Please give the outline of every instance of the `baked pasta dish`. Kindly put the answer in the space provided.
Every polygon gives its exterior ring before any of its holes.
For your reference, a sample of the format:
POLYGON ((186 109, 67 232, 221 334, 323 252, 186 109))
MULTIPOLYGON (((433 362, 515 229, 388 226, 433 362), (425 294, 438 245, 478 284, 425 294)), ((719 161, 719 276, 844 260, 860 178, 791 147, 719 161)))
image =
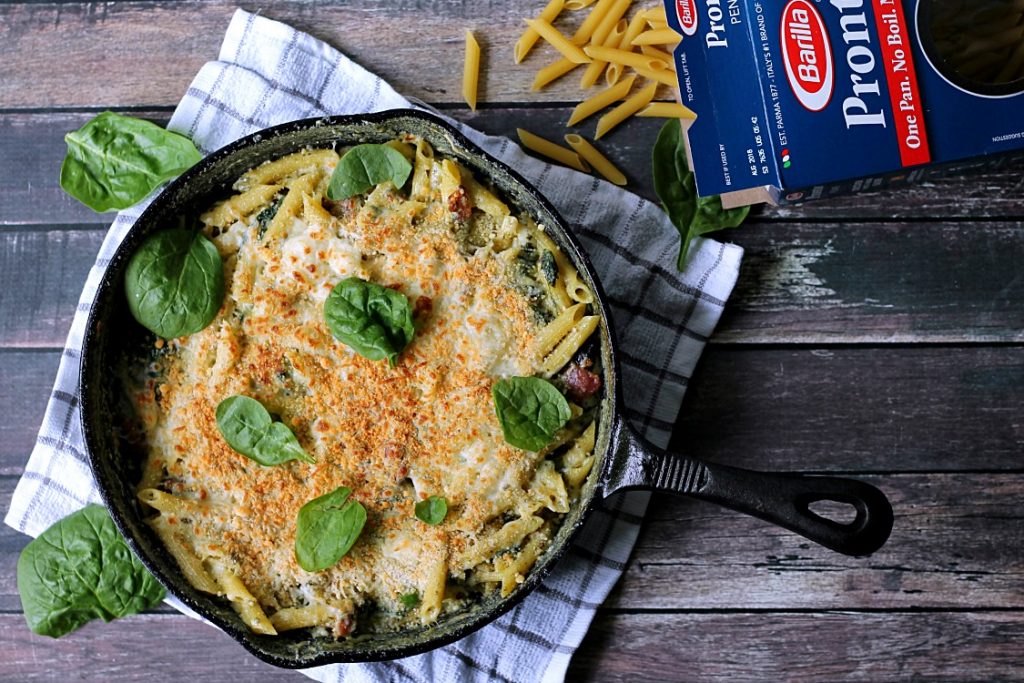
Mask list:
POLYGON ((547 549, 594 463, 595 420, 601 385, 593 295, 541 224, 508 205, 457 161, 435 155, 427 141, 408 136, 380 145, 305 150, 252 168, 234 183, 234 195, 209 207, 193 226, 149 237, 132 259, 124 283, 133 315, 157 334, 123 374, 144 464, 137 490, 151 526, 195 589, 227 598, 249 628, 261 635, 308 627, 314 635, 340 638, 428 625, 492 592, 511 593, 547 549), (210 313, 191 327, 173 324, 205 309, 210 313))

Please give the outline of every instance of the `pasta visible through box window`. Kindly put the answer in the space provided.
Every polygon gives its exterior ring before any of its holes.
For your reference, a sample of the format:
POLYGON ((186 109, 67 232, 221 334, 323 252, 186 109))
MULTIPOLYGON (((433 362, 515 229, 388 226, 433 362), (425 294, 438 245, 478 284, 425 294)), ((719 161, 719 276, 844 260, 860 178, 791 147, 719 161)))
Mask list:
POLYGON ((224 265, 225 300, 213 322, 196 334, 149 345, 126 363, 121 378, 131 405, 142 466, 137 493, 151 526, 192 586, 227 600, 252 631, 270 635, 299 628, 333 638, 406 629, 458 612, 491 593, 506 595, 519 585, 550 545, 593 465, 594 429, 601 393, 599 340, 592 291, 543 225, 511 205, 463 164, 436 153, 425 140, 410 136, 386 145, 409 164, 400 188, 388 179, 346 199, 331 199, 331 178, 348 150, 305 150, 253 168, 236 181, 234 194, 201 213, 201 230, 216 246, 224 265), (371 360, 337 338, 324 313, 337 284, 354 277, 408 301, 415 334, 393 363, 371 360), (527 451, 506 441, 492 389, 509 378, 546 378, 567 404, 565 420, 542 449, 527 451), (310 572, 300 563, 299 510, 339 492, 366 512, 359 535, 334 563, 310 572), (237 397, 262 406, 264 421, 294 438, 304 457, 268 463, 228 442, 220 407, 237 397), (417 505, 436 496, 447 501, 442 517, 425 521, 417 505))

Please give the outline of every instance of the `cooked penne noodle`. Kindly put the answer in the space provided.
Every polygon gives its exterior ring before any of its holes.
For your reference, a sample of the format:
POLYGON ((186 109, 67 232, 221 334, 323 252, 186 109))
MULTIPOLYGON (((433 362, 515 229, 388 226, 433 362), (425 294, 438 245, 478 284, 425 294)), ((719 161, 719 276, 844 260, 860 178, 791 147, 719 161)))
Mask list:
POLYGON ((546 85, 567 73, 575 68, 579 65, 563 57, 555 62, 539 70, 532 85, 532 90, 538 91, 546 85))
POLYGON ((326 603, 318 602, 307 606, 283 608, 268 617, 271 623, 278 632, 316 626, 325 623, 337 615, 337 611, 331 608, 326 603))
POLYGON ((652 101, 658 87, 658 83, 653 83, 640 90, 614 109, 601 117, 598 121, 594 139, 599 139, 652 101))
POLYGON ((539 496, 544 507, 554 512, 565 513, 569 511, 569 500, 562 475, 555 470, 553 461, 545 460, 538 467, 534 475, 534 479, 530 486, 530 490, 535 492, 539 496))
POLYGON ((472 205, 487 214, 500 218, 510 215, 510 211, 507 205, 499 199, 485 187, 475 180, 471 174, 467 172, 462 175, 463 179, 463 184, 466 190, 472 205))
POLYGON ((549 376, 553 375, 568 363, 581 346, 597 327, 599 320, 598 316, 583 316, 541 364, 543 372, 549 376))
POLYGON ((220 560, 211 559, 210 564, 214 577, 222 589, 225 595, 231 602, 233 607, 248 627, 256 633, 267 635, 278 635, 276 630, 255 598, 235 572, 230 569, 220 560))
POLYGON ((635 46, 648 45, 674 45, 680 42, 681 36, 671 29, 666 28, 664 29, 656 29, 645 31, 631 41, 631 44, 635 46))
POLYGON ((673 102, 653 102, 645 108, 637 113, 636 116, 643 117, 678 118, 692 120, 696 119, 696 113, 679 103, 673 102))
POLYGON ((169 514, 187 517, 198 513, 201 505, 199 502, 173 495, 155 488, 140 490, 137 495, 138 499, 163 514, 169 514))
POLYGON ((259 166, 243 175, 235 184, 235 189, 244 191, 257 185, 275 184, 290 176, 296 175, 301 172, 315 169, 325 163, 336 163, 339 157, 337 153, 329 149, 298 152, 259 166))
POLYGON ((626 185, 627 179, 619 169, 588 141, 576 134, 567 134, 564 139, 588 165, 609 181, 617 185, 626 185))
POLYGON ((584 64, 592 61, 583 52, 579 47, 571 42, 548 22, 541 20, 529 19, 525 22, 567 59, 577 64, 584 64))
POLYGON ((589 171, 575 152, 520 128, 516 128, 521 143, 524 147, 558 162, 562 164, 584 172, 589 171))
POLYGON ((419 615, 422 623, 427 624, 433 622, 440 613, 444 596, 447 576, 447 556, 440 556, 431 565, 426 584, 422 589, 419 615))
POLYGON ((167 522, 163 516, 160 516, 148 521, 149 525, 159 537, 168 551, 174 558, 189 584, 202 591, 214 595, 220 594, 220 586, 206 570, 196 552, 183 541, 167 522))
POLYGON ((284 232, 295 216, 301 215, 303 204, 303 195, 312 194, 314 185, 317 179, 315 174, 306 174, 288 183, 288 191, 276 213, 267 228, 264 239, 268 241, 284 232))
MULTIPOLYGON (((514 47, 514 59, 517 64, 521 62, 530 52, 540 36, 534 28, 528 28, 520 37, 517 41, 514 47)), ((565 4, 564 0, 550 0, 547 5, 539 14, 538 18, 553 24, 558 15, 560 14, 565 4)))
POLYGON ((625 98, 636 79, 636 76, 630 76, 624 80, 594 95, 580 103, 574 108, 567 125, 572 126, 614 102, 625 98))
POLYGON ((565 288, 570 300, 580 303, 593 303, 593 292, 582 282, 577 271, 573 267, 565 278, 565 288))
POLYGON ((573 44, 580 46, 588 42, 614 0, 598 0, 596 5, 587 16, 572 37, 571 40, 573 44))
POLYGON ((575 491, 583 482, 589 473, 594 461, 593 451, 595 443, 596 426, 592 421, 565 454, 562 459, 563 469, 563 477, 570 490, 575 491))
POLYGON ((478 90, 478 83, 480 63, 480 46, 471 31, 465 30, 465 49, 462 90, 463 98, 472 110, 476 110, 478 90))
POLYGON ((585 314, 585 305, 577 304, 568 307, 542 329, 536 341, 537 354, 543 357, 549 354, 585 314))
POLYGON ((249 215, 269 203, 282 187, 279 183, 269 185, 257 185, 246 191, 216 205, 214 209, 201 215, 200 220, 206 225, 223 228, 249 215))
POLYGON ((492 557, 499 551, 516 545, 521 539, 541 527, 545 521, 541 518, 536 516, 527 516, 506 523, 496 532, 479 540, 476 545, 466 548, 461 554, 456 556, 454 565, 464 570, 469 569, 492 557))
MULTIPOLYGON (((595 84, 608 63, 606 61, 594 60, 587 67, 581 80, 581 88, 588 88, 595 84)), ((605 44, 611 46, 617 46, 627 27, 627 22, 621 18, 607 38, 605 44)))
POLYGON ((444 159, 439 163, 435 163, 433 174, 442 198, 446 199, 456 192, 462 184, 461 170, 455 162, 449 159, 444 159))
POLYGON ((646 55, 626 51, 602 46, 589 46, 583 49, 586 54, 594 59, 598 59, 610 62, 615 62, 627 66, 652 70, 658 69, 659 64, 667 70, 668 65, 660 60, 646 55))
POLYGON ((414 168, 410 188, 410 198, 416 200, 429 200, 431 193, 431 186, 430 179, 434 156, 432 147, 424 140, 420 139, 416 142, 414 168))

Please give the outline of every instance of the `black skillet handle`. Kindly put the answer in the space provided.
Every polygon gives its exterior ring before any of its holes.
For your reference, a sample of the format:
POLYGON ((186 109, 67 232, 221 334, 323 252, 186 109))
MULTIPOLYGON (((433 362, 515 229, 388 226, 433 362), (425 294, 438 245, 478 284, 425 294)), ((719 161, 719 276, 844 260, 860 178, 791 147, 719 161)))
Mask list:
POLYGON ((868 555, 879 549, 889 537, 894 522, 891 504, 880 490, 864 482, 845 478, 764 473, 710 463, 665 451, 649 444, 620 419, 615 426, 610 462, 604 477, 605 496, 618 490, 641 489, 668 491, 710 501, 762 519, 795 532, 821 545, 841 553, 854 556, 868 555), (822 501, 831 501, 853 506, 856 517, 846 524, 819 515, 810 509, 810 505, 822 501))

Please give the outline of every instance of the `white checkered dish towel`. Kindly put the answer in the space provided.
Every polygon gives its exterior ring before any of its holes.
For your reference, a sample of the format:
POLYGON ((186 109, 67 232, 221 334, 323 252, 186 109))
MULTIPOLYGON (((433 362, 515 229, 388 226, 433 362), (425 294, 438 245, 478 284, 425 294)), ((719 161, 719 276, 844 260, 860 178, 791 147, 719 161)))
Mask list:
MULTIPOLYGON (((539 187, 566 219, 587 250, 606 291, 617 331, 627 415, 651 442, 666 447, 688 379, 735 283, 742 254, 740 247, 697 239, 686 273, 677 273, 673 263, 679 242, 674 229, 658 206, 601 180, 526 156, 514 142, 459 126, 469 138, 539 187)), ((623 571, 637 536, 650 494, 637 492, 613 497, 593 515, 572 548, 540 588, 504 617, 461 641, 428 653, 397 661, 363 665, 332 665, 302 671, 319 681, 561 681, 597 609, 623 571)), ((329 46, 282 23, 238 10, 230 23, 218 59, 203 66, 174 113, 168 128, 190 137, 206 154, 258 129, 298 119, 331 114, 362 113, 410 106, 386 83, 329 46)), ((99 497, 84 451, 78 411, 78 370, 83 331, 98 282, 119 242, 144 207, 145 203, 117 215, 91 269, 74 318, 39 436, 5 519, 7 524, 34 537, 59 519, 99 497)))

